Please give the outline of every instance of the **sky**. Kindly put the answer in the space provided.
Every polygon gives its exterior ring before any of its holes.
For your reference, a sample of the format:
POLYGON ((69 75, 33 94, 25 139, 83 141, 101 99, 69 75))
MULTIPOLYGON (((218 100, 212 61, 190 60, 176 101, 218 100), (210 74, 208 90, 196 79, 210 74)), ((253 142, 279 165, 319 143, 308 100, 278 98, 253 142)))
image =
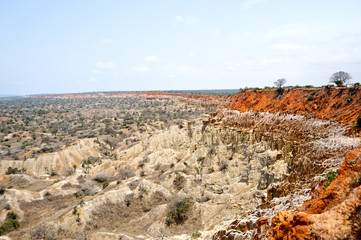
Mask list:
POLYGON ((309 85, 320 86, 328 84, 329 78, 334 72, 343 71, 350 73, 352 77, 351 82, 361 82, 361 0, 199 0, 65 0, 0 0, 0 95, 19 95, 53 93, 70 93, 96 91, 184 90, 191 89, 235 89, 247 87, 273 86, 276 79, 287 78, 287 85, 309 85))

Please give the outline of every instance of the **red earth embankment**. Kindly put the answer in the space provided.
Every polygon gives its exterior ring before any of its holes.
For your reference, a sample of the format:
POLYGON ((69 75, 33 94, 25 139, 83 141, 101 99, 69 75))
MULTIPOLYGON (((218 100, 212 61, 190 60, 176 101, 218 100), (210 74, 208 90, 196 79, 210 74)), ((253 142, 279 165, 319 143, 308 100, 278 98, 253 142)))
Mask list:
POLYGON ((316 118, 323 119, 334 120, 342 123, 346 125, 353 124, 361 112, 361 88, 323 88, 301 89, 285 89, 283 94, 279 94, 277 90, 256 90, 240 91, 237 96, 232 99, 231 103, 227 106, 228 108, 242 112, 248 111, 273 112, 278 112, 305 115, 311 115, 316 118))
POLYGON ((337 178, 325 189, 314 190, 312 199, 307 202, 301 207, 299 212, 286 211, 280 212, 273 218, 270 233, 270 239, 361 239, 361 148, 350 152, 346 155, 345 160, 338 172, 337 178))

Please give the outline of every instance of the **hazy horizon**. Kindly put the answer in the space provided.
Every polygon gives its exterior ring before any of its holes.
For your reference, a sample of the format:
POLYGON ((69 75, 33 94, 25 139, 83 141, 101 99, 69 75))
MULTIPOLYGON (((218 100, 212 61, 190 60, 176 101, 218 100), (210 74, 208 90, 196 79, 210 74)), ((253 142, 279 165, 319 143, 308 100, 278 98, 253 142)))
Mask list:
POLYGON ((231 0, 226 2, 214 1, 136 1, 128 2, 111 0, 107 1, 84 1, 68 2, 56 0, 22 1, 0 1, 0 24, 2 31, 0 42, 0 95, 20 96, 25 95, 93 92, 106 91, 121 91, 233 89, 270 86, 279 78, 287 78, 287 85, 326 85, 331 74, 338 71, 349 72, 353 78, 351 82, 361 82, 361 55, 359 43, 361 39, 361 26, 356 22, 361 22, 361 2, 356 0, 337 1, 331 0, 293 2, 284 0, 231 0))

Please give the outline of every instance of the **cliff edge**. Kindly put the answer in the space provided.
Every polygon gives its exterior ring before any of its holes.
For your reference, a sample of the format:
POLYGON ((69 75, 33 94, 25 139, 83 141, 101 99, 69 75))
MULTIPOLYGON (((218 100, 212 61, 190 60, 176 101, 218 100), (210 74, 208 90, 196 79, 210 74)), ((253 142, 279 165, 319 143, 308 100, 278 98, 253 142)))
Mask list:
MULTIPOLYGON (((299 89, 245 90, 241 90, 226 107, 231 111, 239 111, 238 115, 234 113, 223 114, 222 123, 233 127, 250 131, 259 131, 260 126, 273 134, 281 132, 283 139, 289 135, 295 134, 299 136, 297 142, 305 141, 313 144, 300 147, 292 147, 292 153, 288 162, 289 172, 284 176, 282 184, 278 184, 267 188, 267 199, 272 200, 260 206, 246 218, 235 220, 225 229, 220 230, 213 236, 214 240, 223 239, 361 239, 360 221, 361 197, 361 149, 359 145, 351 151, 343 147, 335 148, 349 141, 360 141, 354 137, 341 139, 341 135, 336 137, 328 130, 331 126, 326 122, 352 129, 361 113, 361 89, 356 87, 346 88, 322 87, 324 88, 299 89), (288 126, 297 118, 302 118, 301 122, 306 125, 319 118, 319 123, 312 125, 320 127, 322 123, 324 136, 314 136, 315 130, 305 131, 301 134, 299 130, 305 127, 300 125, 291 130, 288 126), (291 183, 304 190, 288 194, 284 186, 285 181, 291 183), (272 120, 272 128, 267 120, 269 114, 291 120, 285 125, 286 120, 272 120), (293 208, 287 206, 292 205, 292 199, 302 198, 307 199, 297 207, 293 208), (322 172, 316 170, 335 160, 332 159, 339 159, 339 166, 325 167, 322 172), (322 144, 324 156, 311 154, 322 144), (314 176, 303 181, 299 176, 306 176, 310 174, 314 176), (253 119, 268 115, 266 120, 257 121, 253 119), (333 148, 340 154, 330 157, 333 148), (278 202, 286 201, 285 207, 281 208, 278 202), (311 184, 315 179, 319 180, 317 184, 311 184), (304 147, 304 152, 296 153, 304 147), (321 144, 319 139, 326 140, 321 144), (339 139, 339 143, 335 143, 335 139, 339 139), (334 140, 328 141, 333 135, 334 140), (244 114, 248 115, 242 118, 244 114)), ((295 136, 289 139, 296 140, 295 136)))
POLYGON ((352 124, 355 122, 361 111, 361 89, 356 87, 346 88, 323 87, 325 88, 295 89, 284 89, 282 92, 277 89, 267 90, 241 90, 236 97, 234 97, 227 107, 233 110, 237 110, 241 112, 251 111, 256 112, 278 112, 311 116, 320 119, 334 120, 342 123, 346 125, 352 124))

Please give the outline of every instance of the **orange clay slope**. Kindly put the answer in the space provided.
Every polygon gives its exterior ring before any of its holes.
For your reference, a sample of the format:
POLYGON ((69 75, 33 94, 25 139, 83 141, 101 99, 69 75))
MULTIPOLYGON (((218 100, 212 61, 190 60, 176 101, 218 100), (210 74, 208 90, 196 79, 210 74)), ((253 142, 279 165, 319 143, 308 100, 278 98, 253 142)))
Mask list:
POLYGON ((228 108, 242 112, 248 111, 273 112, 278 112, 303 115, 309 115, 321 119, 335 120, 344 124, 349 125, 354 123, 361 112, 361 88, 351 87, 353 88, 332 88, 292 89, 285 89, 282 95, 276 89, 268 90, 241 90, 232 100, 227 106, 228 108))

